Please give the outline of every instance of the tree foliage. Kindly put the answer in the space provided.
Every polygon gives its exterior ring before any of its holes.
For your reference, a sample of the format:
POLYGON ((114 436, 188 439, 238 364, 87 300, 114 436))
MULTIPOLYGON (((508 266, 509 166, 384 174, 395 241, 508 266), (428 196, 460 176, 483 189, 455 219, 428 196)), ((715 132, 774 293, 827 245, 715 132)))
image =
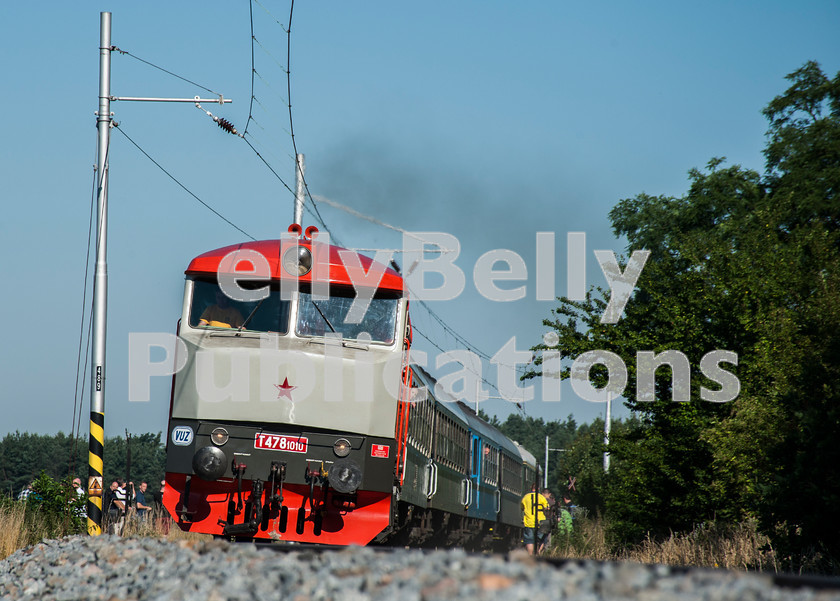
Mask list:
MULTIPOLYGON (((57 480, 78 475, 86 483, 88 472, 88 439, 75 439, 62 433, 47 435, 15 432, 7 435, 0 442, 0 489, 3 494, 15 497, 28 484, 32 482, 43 472, 45 476, 57 480)), ((131 478, 135 483, 145 480, 151 483, 159 480, 165 472, 165 450, 160 433, 146 433, 130 436, 130 443, 123 437, 109 437, 104 442, 104 477, 106 484, 118 478, 125 478, 129 475, 127 462, 129 445, 131 454, 131 478)))
MULTIPOLYGON (((569 447, 576 436, 578 427, 571 414, 565 421, 551 421, 547 422, 541 418, 511 414, 502 423, 496 416, 490 417, 480 410, 478 415, 483 419, 500 430, 504 435, 520 444, 536 458, 541 467, 545 464, 545 455, 546 437, 548 437, 550 448, 555 449, 569 447)), ((550 451, 548 475, 549 488, 555 489, 564 486, 569 473, 564 470, 561 458, 557 456, 558 451, 550 451)))
MULTIPOLYGON (((592 349, 617 353, 627 366, 626 404, 641 419, 640 426, 616 435, 609 446, 618 460, 605 490, 605 507, 621 540, 637 540, 646 533, 663 534, 709 520, 732 521, 755 516, 779 547, 792 554, 811 547, 834 553, 840 550, 840 533, 823 527, 840 519, 840 451, 833 439, 840 421, 840 312, 837 301, 840 290, 840 203, 840 73, 832 81, 812 61, 788 76, 791 86, 763 110, 769 122, 764 175, 715 157, 703 170, 690 170, 688 192, 680 198, 642 195, 620 201, 609 214, 616 235, 626 237, 628 253, 641 248, 652 252, 619 324, 600 323, 610 293, 594 288, 583 302, 563 298, 544 324, 559 333, 558 351, 567 362, 592 349), (683 352, 690 362, 690 400, 675 403, 673 378, 668 366, 656 370, 654 401, 639 399, 637 351, 661 352, 671 349, 683 352), (703 355, 718 348, 736 352, 738 365, 722 364, 740 381, 740 395, 728 404, 701 400, 701 394, 721 388, 699 368, 703 355)), ((593 369, 589 377, 596 387, 606 384, 606 370, 593 369)))
POLYGON ((16 496, 28 484, 34 481, 42 472, 54 479, 60 479, 70 474, 87 475, 87 463, 88 445, 86 440, 75 439, 62 433, 55 435, 46 435, 16 432, 6 435, 0 442, 0 489, 6 494, 16 496))
MULTIPOLYGON (((502 423, 496 416, 490 417, 480 411, 479 416, 498 428, 503 434, 520 444, 533 455, 542 467, 545 463, 546 436, 549 441, 548 474, 548 486, 554 492, 569 497, 574 505, 586 508, 592 514, 603 513, 607 478, 604 469, 604 419, 597 418, 590 424, 578 425, 571 415, 564 421, 546 421, 541 418, 511 414, 502 423)), ((620 435, 637 430, 641 427, 639 420, 632 418, 625 420, 613 419, 611 423, 612 433, 620 435)), ((611 460, 620 467, 623 458, 617 457, 611 460)))

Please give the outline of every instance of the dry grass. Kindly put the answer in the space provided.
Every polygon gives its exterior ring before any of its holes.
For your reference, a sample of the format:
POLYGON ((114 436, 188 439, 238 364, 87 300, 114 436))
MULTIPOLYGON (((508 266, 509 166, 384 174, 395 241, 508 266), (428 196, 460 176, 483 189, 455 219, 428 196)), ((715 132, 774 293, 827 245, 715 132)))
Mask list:
POLYGON ((140 520, 133 516, 128 519, 122 533, 122 536, 129 537, 143 537, 164 538, 168 540, 212 540, 212 535, 182 531, 170 517, 166 514, 153 513, 148 519, 140 520))
POLYGON ((4 505, 0 506, 0 559, 3 559, 26 545, 29 537, 24 526, 24 508, 23 504, 16 504, 12 505, 4 505))
POLYGON ((35 544, 45 539, 65 534, 70 521, 64 522, 46 517, 40 512, 29 507, 27 515, 27 506, 22 503, 7 502, 0 504, 0 561, 19 549, 35 544))
MULTIPOLYGON (((729 528, 704 525, 687 534, 673 534, 665 540, 656 541, 649 538, 633 548, 614 549, 610 546, 603 521, 598 518, 583 518, 575 520, 575 529, 571 536, 555 536, 549 555, 559 557, 604 560, 633 561, 647 563, 775 572, 780 570, 778 559, 767 537, 758 533, 755 524, 748 522, 729 528)), ((50 526, 47 520, 38 519, 38 514, 26 516, 24 503, 9 502, 0 504, 0 561, 20 549, 45 539, 63 536, 70 532, 56 531, 55 522, 50 526)), ((210 535, 184 532, 167 516, 150 515, 146 520, 128 518, 123 530, 122 536, 165 538, 169 540, 197 541, 211 539, 210 535)), ((107 522, 103 527, 103 532, 107 532, 107 522)))
POLYGON ((767 537, 758 533, 753 523, 744 523, 735 527, 722 530, 713 526, 709 527, 699 527, 690 533, 682 535, 671 535, 668 539, 661 542, 654 542, 648 538, 640 545, 631 551, 634 560, 649 563, 659 563, 673 565, 715 567, 740 570, 752 570, 778 572, 778 567, 774 552, 767 537))
MULTIPOLYGON (((26 516, 26 504, 11 502, 0 504, 0 560, 4 559, 18 550, 37 543, 45 539, 61 537, 73 532, 57 530, 54 522, 50 527, 46 520, 38 519, 38 514, 26 516)), ((127 520, 122 532, 122 536, 165 538, 169 540, 181 540, 194 541, 212 539, 212 536, 198 533, 182 532, 171 518, 154 515, 146 520, 131 518, 127 520)), ((103 534, 108 532, 107 519, 103 525, 103 534)))
POLYGON ((754 523, 746 522, 733 527, 725 528, 709 525, 701 525, 688 534, 673 534, 666 540, 656 541, 648 538, 637 546, 615 550, 608 543, 605 526, 602 520, 597 518, 576 520, 574 534, 566 537, 556 537, 549 552, 550 556, 602 560, 618 560, 673 565, 778 572, 779 568, 775 554, 767 537, 759 533, 754 523))
POLYGON ((571 535, 553 535, 551 546, 546 555, 554 557, 590 559, 602 561, 613 560, 618 558, 607 543, 606 530, 600 518, 591 519, 586 518, 575 520, 574 531, 571 535))

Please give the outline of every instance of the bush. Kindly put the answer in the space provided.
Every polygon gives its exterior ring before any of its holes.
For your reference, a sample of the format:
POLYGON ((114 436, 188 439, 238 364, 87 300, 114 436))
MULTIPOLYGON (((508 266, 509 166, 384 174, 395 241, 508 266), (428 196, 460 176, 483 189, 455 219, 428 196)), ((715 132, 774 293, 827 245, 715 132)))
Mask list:
POLYGON ((87 499, 78 497, 69 476, 60 481, 52 478, 43 471, 32 484, 32 492, 26 500, 21 502, 25 507, 23 527, 27 530, 39 534, 33 542, 46 538, 56 538, 86 531, 85 503, 87 499))

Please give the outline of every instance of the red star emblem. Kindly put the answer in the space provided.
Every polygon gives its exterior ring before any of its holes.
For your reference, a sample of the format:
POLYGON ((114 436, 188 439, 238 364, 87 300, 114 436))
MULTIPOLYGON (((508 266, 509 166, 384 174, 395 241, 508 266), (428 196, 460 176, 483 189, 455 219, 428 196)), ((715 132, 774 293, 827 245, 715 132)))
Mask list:
POLYGON ((277 399, 284 397, 291 401, 293 401, 291 393, 297 387, 289 385, 287 376, 283 383, 275 386, 279 391, 277 399))

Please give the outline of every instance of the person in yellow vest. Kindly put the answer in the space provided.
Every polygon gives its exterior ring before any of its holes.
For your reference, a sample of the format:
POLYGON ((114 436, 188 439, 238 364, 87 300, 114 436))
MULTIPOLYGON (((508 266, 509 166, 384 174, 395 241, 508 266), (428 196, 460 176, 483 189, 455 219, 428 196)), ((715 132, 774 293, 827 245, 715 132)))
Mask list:
POLYGON ((232 328, 238 328, 243 325, 244 321, 241 312, 230 303, 230 300, 222 290, 217 290, 215 294, 216 304, 208 307, 202 314, 198 326, 206 326, 232 328))
POLYGON ((541 494, 537 493, 535 485, 532 485, 532 491, 523 497, 520 504, 523 515, 523 541, 528 552, 531 556, 535 554, 535 547, 537 555, 542 551, 545 543, 546 535, 541 533, 538 528, 540 523, 547 520, 547 513, 549 506, 548 500, 541 494))

